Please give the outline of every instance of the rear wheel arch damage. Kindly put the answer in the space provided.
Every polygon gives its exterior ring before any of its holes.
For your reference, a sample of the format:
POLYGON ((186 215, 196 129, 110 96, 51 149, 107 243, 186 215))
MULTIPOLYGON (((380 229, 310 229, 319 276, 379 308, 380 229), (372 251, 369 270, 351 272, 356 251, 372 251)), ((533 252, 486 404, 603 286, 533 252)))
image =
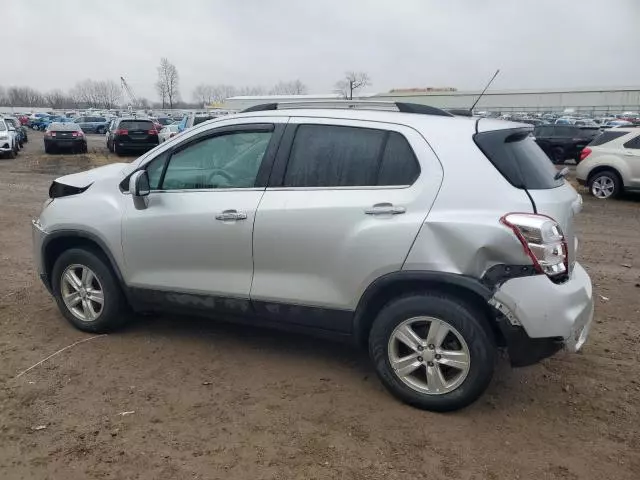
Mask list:
POLYGON ((488 332, 498 346, 505 346, 506 342, 496 320, 496 310, 487 303, 491 296, 491 292, 479 282, 461 275, 451 274, 448 279, 430 278, 426 277, 422 278, 409 276, 388 282, 373 283, 363 295, 356 309, 354 317, 354 338, 359 346, 366 347, 373 324, 378 314, 383 310, 385 306, 401 297, 424 294, 438 294, 447 296, 479 312, 478 321, 488 332))

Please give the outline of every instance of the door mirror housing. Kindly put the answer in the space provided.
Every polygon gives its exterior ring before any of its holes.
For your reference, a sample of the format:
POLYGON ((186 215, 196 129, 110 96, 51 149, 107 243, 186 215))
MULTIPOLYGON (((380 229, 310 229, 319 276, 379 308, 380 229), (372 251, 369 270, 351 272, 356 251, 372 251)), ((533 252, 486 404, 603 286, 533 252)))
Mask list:
POLYGON ((148 196, 150 192, 150 187, 148 175, 146 170, 139 170, 133 174, 130 178, 129 183, 129 191, 133 197, 139 198, 148 196))

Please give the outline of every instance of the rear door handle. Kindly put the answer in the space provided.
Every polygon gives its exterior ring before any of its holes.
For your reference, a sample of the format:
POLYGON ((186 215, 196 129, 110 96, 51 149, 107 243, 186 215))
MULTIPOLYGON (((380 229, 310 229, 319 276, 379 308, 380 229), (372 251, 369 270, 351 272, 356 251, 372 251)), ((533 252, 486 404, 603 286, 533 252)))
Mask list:
POLYGON ((393 215, 404 214, 407 208, 399 206, 395 206, 390 203, 381 203, 373 205, 371 208, 365 210, 365 214, 370 215, 393 215))
POLYGON ((222 221, 237 220, 247 220, 247 214, 243 212, 238 212, 235 210, 226 210, 221 213, 216 215, 215 218, 222 221))

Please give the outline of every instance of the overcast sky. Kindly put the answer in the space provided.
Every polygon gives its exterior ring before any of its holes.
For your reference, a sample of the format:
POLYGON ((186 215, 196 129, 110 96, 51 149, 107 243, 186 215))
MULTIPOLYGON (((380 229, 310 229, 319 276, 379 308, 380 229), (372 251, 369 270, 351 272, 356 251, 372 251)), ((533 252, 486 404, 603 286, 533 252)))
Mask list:
POLYGON ((118 80, 122 74, 138 96, 157 99, 153 86, 160 57, 165 56, 179 69, 182 99, 191 100, 193 87, 200 83, 271 86, 280 80, 302 79, 312 93, 330 93, 345 70, 367 71, 373 82, 367 90, 377 92, 403 87, 450 86, 460 90, 481 88, 498 67, 502 71, 492 88, 505 89, 594 86, 640 86, 640 0, 331 0, 186 0, 174 1, 118 0, 96 1, 60 0, 2 0, 2 65, 0 69, 0 86, 29 85, 39 89, 66 88, 85 78, 118 80))

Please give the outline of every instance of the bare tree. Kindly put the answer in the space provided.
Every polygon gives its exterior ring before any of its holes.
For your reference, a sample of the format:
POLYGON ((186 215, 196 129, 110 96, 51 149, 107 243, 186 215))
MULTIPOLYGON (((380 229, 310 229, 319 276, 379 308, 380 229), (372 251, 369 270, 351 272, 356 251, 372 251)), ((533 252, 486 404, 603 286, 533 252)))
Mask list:
POLYGON ((43 105, 44 102, 42 94, 36 90, 30 87, 9 87, 6 94, 9 105, 14 106, 20 106, 31 107, 43 105))
POLYGON ((179 99, 179 76, 176 67, 167 60, 169 59, 162 57, 158 69, 158 79, 156 83, 156 88, 162 100, 163 108, 167 101, 169 104, 169 108, 173 108, 174 103, 179 99))
POLYGON ((355 72, 351 71, 345 73, 345 77, 341 80, 337 82, 335 86, 336 92, 341 94, 345 99, 352 100, 354 92, 366 86, 371 85, 370 79, 367 73, 363 72, 355 72))
POLYGON ((68 104, 73 103, 70 98, 63 93, 61 89, 54 89, 44 95, 44 99, 47 105, 54 109, 68 108, 70 105, 68 104))
POLYGON ((200 104, 200 106, 207 105, 213 103, 215 99, 214 91, 215 87, 211 85, 199 84, 201 85, 196 86, 193 92, 193 97, 196 102, 200 104))
POLYGON ((111 80, 95 82, 94 86, 99 104, 100 107, 111 109, 116 107, 119 103, 121 98, 121 89, 117 83, 111 80))
POLYGON ((8 104, 8 100, 6 94, 6 90, 4 87, 0 86, 0 105, 4 105, 8 104))
POLYGON ((251 96, 264 95, 266 92, 265 88, 261 86, 246 86, 239 88, 236 95, 251 96))
POLYGON ((272 95, 302 95, 307 93, 307 86, 298 79, 291 81, 286 82, 280 81, 268 92, 272 95))

